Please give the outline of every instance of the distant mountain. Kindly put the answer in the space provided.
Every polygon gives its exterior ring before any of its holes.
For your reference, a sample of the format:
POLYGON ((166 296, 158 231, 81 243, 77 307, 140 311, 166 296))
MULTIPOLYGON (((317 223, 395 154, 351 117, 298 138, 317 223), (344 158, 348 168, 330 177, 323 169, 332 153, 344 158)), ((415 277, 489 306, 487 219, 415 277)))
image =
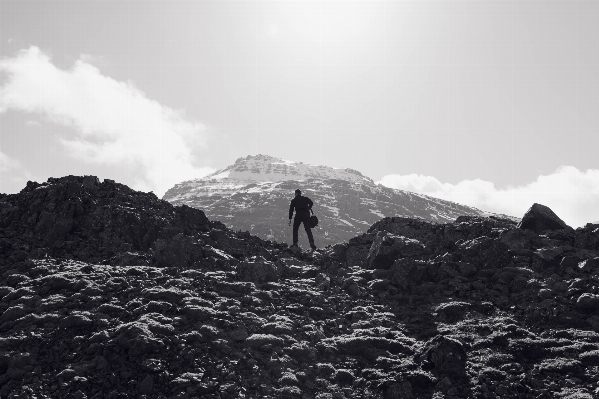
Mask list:
MULTIPOLYGON (((297 187, 316 204, 313 209, 320 221, 315 233, 316 244, 320 246, 342 242, 364 232, 374 223, 384 217, 393 216, 415 217, 434 222, 447 222, 455 220, 459 216, 489 216, 478 209, 423 195, 389 188, 375 184, 373 180, 352 169, 310 165, 286 160, 266 155, 257 155, 237 159, 234 164, 205 177, 179 183, 165 193, 163 199, 175 205, 183 204, 203 210, 210 219, 219 220, 232 229, 250 232, 264 239, 286 242, 291 242, 291 229, 288 225, 288 207, 297 187)), ((300 228, 300 245, 308 243, 305 234, 300 228)))

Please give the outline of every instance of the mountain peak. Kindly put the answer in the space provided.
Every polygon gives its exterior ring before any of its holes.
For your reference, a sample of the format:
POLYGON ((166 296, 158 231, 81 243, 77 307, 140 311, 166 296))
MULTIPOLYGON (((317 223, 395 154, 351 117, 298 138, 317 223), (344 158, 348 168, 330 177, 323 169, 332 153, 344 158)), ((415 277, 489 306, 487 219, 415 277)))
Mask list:
POLYGON ((237 159, 234 164, 222 169, 202 178, 194 180, 195 182, 219 180, 225 182, 242 184, 245 185, 253 183, 270 182, 277 182, 290 180, 301 181, 313 179, 331 179, 342 180, 357 184, 374 185, 373 180, 350 168, 336 168, 320 165, 312 165, 261 154, 257 155, 250 155, 237 159))

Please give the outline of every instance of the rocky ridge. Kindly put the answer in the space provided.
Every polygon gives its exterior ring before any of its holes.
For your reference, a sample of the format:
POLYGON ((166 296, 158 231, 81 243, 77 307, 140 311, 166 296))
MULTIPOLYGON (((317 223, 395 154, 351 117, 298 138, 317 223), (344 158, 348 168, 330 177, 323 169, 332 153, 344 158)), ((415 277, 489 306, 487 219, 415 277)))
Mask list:
POLYGON ((599 224, 590 224, 575 230, 560 224, 557 216, 536 203, 517 226, 512 220, 494 217, 462 216, 447 224, 402 217, 385 218, 373 224, 367 232, 342 243, 311 253, 230 229, 193 208, 175 206, 111 181, 69 176, 41 184, 30 182, 20 194, 0 196, 0 396, 26 398, 364 398, 594 398, 599 392, 599 224))
MULTIPOLYGON (((435 222, 449 222, 462 215, 481 216, 485 213, 474 208, 427 196, 377 185, 369 178, 354 170, 309 165, 264 155, 257 155, 238 159, 234 164, 205 177, 180 183, 167 191, 163 198, 175 205, 186 205, 202 210, 212 219, 219 220, 232 229, 246 231, 265 239, 283 242, 290 242, 290 231, 287 225, 289 203, 297 187, 315 202, 314 210, 320 221, 315 234, 317 245, 322 246, 343 242, 363 233, 375 222, 386 216, 416 217, 435 222)), ((305 234, 300 234, 300 244, 307 245, 305 234)))

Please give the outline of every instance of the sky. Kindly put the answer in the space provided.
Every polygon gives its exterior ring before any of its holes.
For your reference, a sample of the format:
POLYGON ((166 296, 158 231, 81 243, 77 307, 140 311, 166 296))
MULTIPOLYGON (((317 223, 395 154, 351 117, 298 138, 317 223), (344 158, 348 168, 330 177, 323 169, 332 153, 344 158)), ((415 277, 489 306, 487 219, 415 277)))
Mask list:
POLYGON ((224 168, 241 156, 265 154, 306 163, 356 169, 383 185, 448 199, 488 211, 521 217, 534 201, 549 206, 573 228, 599 219, 599 1, 240 1, 0 1, 0 193, 18 193, 29 180, 40 182, 66 175, 96 175, 161 195, 175 184, 224 168))

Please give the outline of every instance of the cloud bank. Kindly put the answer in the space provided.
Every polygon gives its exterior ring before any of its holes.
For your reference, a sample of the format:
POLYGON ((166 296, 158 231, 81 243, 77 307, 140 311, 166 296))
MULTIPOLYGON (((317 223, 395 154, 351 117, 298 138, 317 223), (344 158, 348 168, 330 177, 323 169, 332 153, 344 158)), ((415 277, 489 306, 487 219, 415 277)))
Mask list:
POLYGON ((587 223, 599 220, 599 170, 595 169, 581 171, 572 166, 560 166, 553 174, 539 176, 535 181, 523 186, 509 187, 502 189, 496 188, 493 183, 479 179, 462 181, 456 184, 443 183, 434 177, 414 174, 406 175, 393 174, 384 176, 378 183, 388 187, 419 193, 475 207, 481 210, 513 216, 521 217, 534 202, 548 206, 563 220, 572 227, 578 227, 583 226, 587 223))
POLYGON ((81 59, 68 70, 61 70, 52 63, 50 57, 37 47, 33 46, 19 52, 13 57, 0 60, 0 112, 15 110, 42 115, 50 121, 75 129, 75 137, 60 137, 61 142, 73 157, 88 163, 126 168, 128 176, 134 176, 131 185, 138 190, 153 191, 160 196, 177 182, 203 176, 214 169, 197 167, 194 153, 205 146, 206 128, 202 123, 191 120, 181 111, 172 109, 150 99, 130 82, 121 82, 101 74, 97 68, 81 59))

